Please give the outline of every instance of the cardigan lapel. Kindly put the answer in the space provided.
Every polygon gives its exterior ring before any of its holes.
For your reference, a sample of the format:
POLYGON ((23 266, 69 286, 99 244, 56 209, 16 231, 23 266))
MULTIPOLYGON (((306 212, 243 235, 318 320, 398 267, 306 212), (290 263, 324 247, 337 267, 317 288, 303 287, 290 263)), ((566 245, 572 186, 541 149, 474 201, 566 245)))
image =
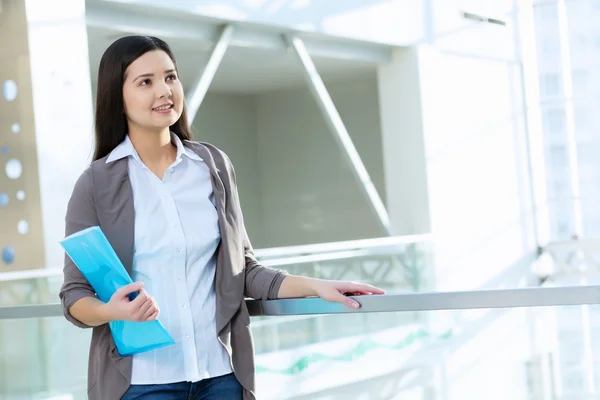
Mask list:
POLYGON ((212 185, 218 210, 224 213, 227 206, 225 188, 222 180, 219 174, 220 172, 216 164, 214 159, 205 146, 194 144, 187 142, 189 148, 197 154, 202 159, 209 169, 211 176, 212 185))
POLYGON ((134 238, 135 216, 133 193, 129 178, 127 157, 107 164, 102 162, 94 174, 94 185, 96 205, 101 228, 129 275, 132 276, 134 249, 134 238))
POLYGON ((238 294, 243 293, 244 279, 243 274, 233 275, 233 266, 239 263, 243 263, 243 255, 240 260, 232 259, 232 253, 236 252, 239 242, 229 220, 232 211, 227 208, 232 206, 227 201, 227 191, 215 159, 207 147, 200 143, 188 142, 187 144, 205 163, 210 170, 217 209, 221 239, 221 243, 218 250, 217 265, 215 276, 216 312, 216 319, 217 333, 221 333, 233 316, 239 309, 240 303, 244 298, 238 294))

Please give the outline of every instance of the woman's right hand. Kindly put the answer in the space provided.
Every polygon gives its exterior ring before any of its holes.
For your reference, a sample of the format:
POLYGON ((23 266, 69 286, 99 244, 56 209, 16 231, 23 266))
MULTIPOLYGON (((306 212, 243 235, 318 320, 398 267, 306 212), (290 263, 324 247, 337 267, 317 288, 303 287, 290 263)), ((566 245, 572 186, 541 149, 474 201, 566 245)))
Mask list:
POLYGON ((148 321, 152 321, 157 319, 160 312, 158 305, 154 299, 143 289, 143 283, 139 282, 135 282, 120 288, 114 293, 109 302, 105 304, 107 314, 110 320, 121 320, 141 322, 148 321), (131 301, 128 296, 138 291, 137 297, 131 301))

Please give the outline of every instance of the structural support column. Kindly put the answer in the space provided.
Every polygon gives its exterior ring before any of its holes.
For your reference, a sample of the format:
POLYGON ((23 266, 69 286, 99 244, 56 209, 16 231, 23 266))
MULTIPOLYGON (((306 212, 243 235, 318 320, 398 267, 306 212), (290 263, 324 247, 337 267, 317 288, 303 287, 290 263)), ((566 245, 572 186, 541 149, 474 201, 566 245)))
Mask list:
POLYGON ((233 25, 226 25, 209 58, 209 60, 203 72, 199 78, 191 88, 187 96, 188 120, 190 124, 193 122, 203 100, 221 62, 230 43, 234 30, 233 25))
POLYGON ((293 36, 283 36, 294 51, 302 65, 306 79, 312 94, 317 102, 329 128, 334 135, 334 137, 345 153, 354 173, 358 180, 384 232, 389 235, 393 234, 387 210, 373 183, 365 166, 357 151, 355 146, 312 60, 306 47, 301 39, 293 36))
POLYGON ((557 1, 559 44, 561 63, 564 98, 568 100, 565 103, 565 114, 567 146, 567 158, 569 167, 572 201, 573 201, 574 235, 581 237, 583 233, 582 210, 580 191, 576 130, 574 118, 573 89, 573 77, 571 63, 567 7, 565 0, 557 1))

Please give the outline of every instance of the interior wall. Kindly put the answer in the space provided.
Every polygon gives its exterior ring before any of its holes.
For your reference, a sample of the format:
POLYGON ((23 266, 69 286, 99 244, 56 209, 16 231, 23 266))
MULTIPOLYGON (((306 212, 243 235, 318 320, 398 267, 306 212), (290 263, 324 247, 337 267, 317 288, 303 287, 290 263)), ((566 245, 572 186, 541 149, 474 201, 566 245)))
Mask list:
POLYGON ((253 95, 228 94, 209 92, 206 96, 192 125, 196 140, 210 143, 225 151, 230 158, 235 168, 239 193, 247 231, 254 247, 258 248, 266 246, 262 218, 263 206, 262 208, 263 197, 261 188, 262 184, 259 165, 257 127, 256 100, 253 95))
MULTIPOLYGON (((257 126, 259 163, 262 193, 262 211, 265 242, 266 246, 282 246, 383 236, 377 220, 343 153, 328 128, 315 100, 305 87, 261 94, 257 96, 257 126)), ((385 200, 384 179, 376 77, 374 74, 326 86, 381 197, 385 200)))

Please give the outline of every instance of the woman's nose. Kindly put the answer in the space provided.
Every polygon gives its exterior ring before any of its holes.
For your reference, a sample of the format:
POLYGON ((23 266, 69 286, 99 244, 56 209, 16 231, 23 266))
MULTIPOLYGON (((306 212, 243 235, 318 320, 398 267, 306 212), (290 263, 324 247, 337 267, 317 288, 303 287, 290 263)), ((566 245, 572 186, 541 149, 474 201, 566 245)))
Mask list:
POLYGON ((171 88, 166 84, 164 84, 160 86, 158 94, 159 96, 159 98, 167 98, 171 96, 172 94, 171 88))

